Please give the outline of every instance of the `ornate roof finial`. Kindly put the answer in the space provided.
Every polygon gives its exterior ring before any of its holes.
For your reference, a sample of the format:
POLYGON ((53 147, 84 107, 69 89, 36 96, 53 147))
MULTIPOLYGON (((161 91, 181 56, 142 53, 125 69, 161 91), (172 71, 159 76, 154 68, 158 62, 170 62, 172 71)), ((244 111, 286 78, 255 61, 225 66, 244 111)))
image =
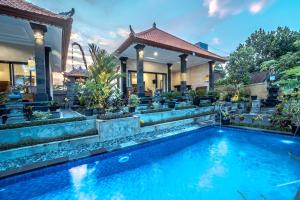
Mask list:
POLYGON ((156 23, 154 22, 153 24, 153 28, 156 28, 156 23))
POLYGON ((129 24, 130 34, 134 34, 135 33, 131 25, 130 26, 129 24))
POLYGON ((67 12, 62 12, 58 14, 62 15, 67 16, 69 17, 71 17, 75 14, 75 10, 73 7, 71 10, 67 12))

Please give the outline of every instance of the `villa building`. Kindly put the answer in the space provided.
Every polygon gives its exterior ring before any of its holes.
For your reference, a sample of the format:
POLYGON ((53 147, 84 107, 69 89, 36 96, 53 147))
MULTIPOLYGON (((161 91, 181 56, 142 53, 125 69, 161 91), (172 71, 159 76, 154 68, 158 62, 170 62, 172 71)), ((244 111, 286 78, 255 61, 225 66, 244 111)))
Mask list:
POLYGON ((133 93, 137 93, 140 97, 147 96, 152 96, 155 90, 159 90, 163 92, 174 90, 180 91, 182 92, 188 89, 203 89, 208 90, 213 89, 214 85, 213 72, 213 65, 217 63, 225 63, 225 58, 211 52, 199 45, 194 45, 164 31, 157 28, 155 22, 152 28, 136 34, 130 25, 130 34, 128 38, 115 52, 118 56, 120 60, 121 72, 126 74, 121 81, 121 89, 126 96, 128 92, 133 93))
POLYGON ((28 98, 38 101, 43 101, 52 99, 53 95, 52 90, 52 72, 61 72, 65 70, 69 41, 71 32, 72 20, 71 16, 73 12, 58 14, 54 13, 34 5, 26 1, 20 0, 0 0, 0 77, 0 92, 10 92, 13 88, 22 87, 28 98))

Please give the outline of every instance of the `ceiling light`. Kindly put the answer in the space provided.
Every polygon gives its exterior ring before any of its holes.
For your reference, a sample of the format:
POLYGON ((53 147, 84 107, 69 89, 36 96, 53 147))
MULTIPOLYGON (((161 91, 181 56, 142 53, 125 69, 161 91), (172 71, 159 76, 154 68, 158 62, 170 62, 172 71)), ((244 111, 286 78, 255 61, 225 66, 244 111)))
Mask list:
POLYGON ((145 57, 146 59, 155 60, 155 58, 151 57, 145 57))
POLYGON ((153 55, 156 56, 159 54, 156 52, 155 51, 153 55))

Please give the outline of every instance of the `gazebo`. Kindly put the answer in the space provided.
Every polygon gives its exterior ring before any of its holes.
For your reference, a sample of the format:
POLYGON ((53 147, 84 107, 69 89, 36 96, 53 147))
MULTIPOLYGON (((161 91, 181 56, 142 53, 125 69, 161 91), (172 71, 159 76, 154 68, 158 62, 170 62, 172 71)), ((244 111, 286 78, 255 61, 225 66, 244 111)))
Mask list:
POLYGON ((213 65, 216 63, 223 63, 227 60, 225 58, 200 47, 199 45, 190 43, 158 28, 154 22, 153 28, 137 33, 136 34, 130 25, 130 35, 120 46, 115 52, 118 56, 120 60, 121 71, 127 75, 121 79, 121 87, 124 94, 127 94, 128 89, 135 87, 138 95, 142 98, 147 92, 148 88, 155 89, 159 89, 163 92, 170 91, 178 88, 182 92, 186 91, 188 85, 192 89, 203 87, 209 90, 213 90, 214 86, 213 73, 213 65))

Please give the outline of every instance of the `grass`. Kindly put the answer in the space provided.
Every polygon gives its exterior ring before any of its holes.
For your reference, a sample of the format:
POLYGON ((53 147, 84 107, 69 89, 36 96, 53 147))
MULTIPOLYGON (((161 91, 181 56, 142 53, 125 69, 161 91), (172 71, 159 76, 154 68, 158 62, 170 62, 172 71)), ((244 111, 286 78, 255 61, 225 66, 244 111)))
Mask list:
POLYGON ((19 123, 13 124, 8 124, 0 125, 0 130, 12 129, 19 128, 35 126, 45 125, 54 124, 70 122, 77 121, 82 121, 86 119, 85 117, 75 117, 71 118, 67 118, 51 119, 45 120, 31 121, 19 123))
POLYGON ((199 114, 187 115, 179 117, 175 117, 162 120, 150 122, 144 122, 140 124, 141 126, 142 127, 154 125, 164 123, 176 121, 181 120, 193 118, 199 117, 207 115, 215 114, 218 112, 212 111, 210 112, 204 112, 199 114))
POLYGON ((44 144, 57 141, 61 141, 65 140, 78 138, 88 136, 97 135, 98 133, 96 129, 91 129, 77 134, 75 135, 71 135, 67 134, 63 136, 53 138, 45 139, 36 139, 28 138, 23 140, 19 142, 14 144, 10 144, 0 145, 0 151, 16 148, 30 146, 41 144, 44 144))

